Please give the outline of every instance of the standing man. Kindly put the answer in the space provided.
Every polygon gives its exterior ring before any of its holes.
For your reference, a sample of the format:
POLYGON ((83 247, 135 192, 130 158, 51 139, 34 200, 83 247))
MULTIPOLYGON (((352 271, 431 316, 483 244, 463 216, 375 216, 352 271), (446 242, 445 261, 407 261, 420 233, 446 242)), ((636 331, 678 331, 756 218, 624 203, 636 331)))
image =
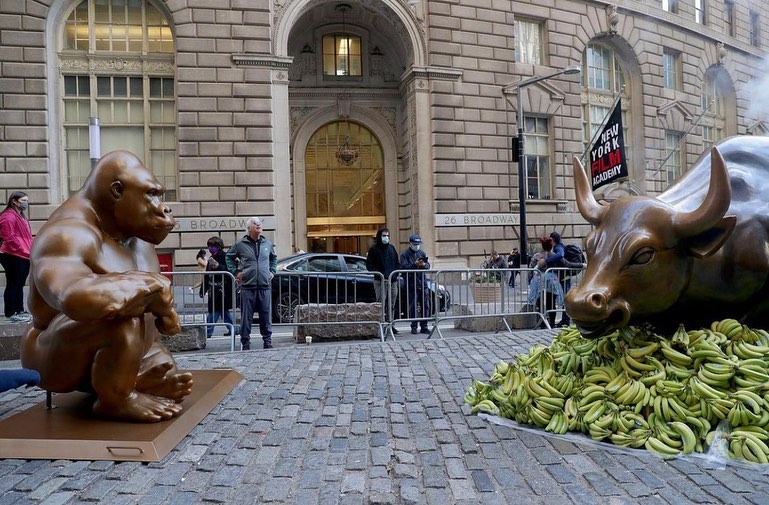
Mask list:
MULTIPOLYGON (((510 254, 507 259, 508 267, 515 269, 519 269, 521 266, 521 256, 519 252, 517 247, 513 247, 510 254)), ((509 284, 511 288, 515 288, 515 280, 516 276, 518 276, 520 272, 516 271, 512 271, 510 277, 509 284)))
POLYGON ((243 239, 233 245, 226 254, 226 261, 228 269, 236 278, 241 287, 241 324, 240 331, 242 350, 250 350, 250 335, 254 310, 259 314, 259 325, 264 349, 269 349, 273 347, 271 341, 272 332, 271 317, 271 281, 277 269, 277 258, 273 244, 262 234, 262 221, 257 217, 252 217, 247 220, 246 234, 243 239))
MULTIPOLYGON (((376 243, 369 249, 366 260, 366 266, 369 271, 381 273, 385 279, 381 281, 378 276, 374 276, 374 285, 377 301, 382 303, 383 310, 385 311, 385 321, 390 321, 393 309, 398 293, 398 283, 396 278, 391 284, 389 276, 392 272, 398 268, 399 264, 398 252, 390 242, 390 232, 388 228, 382 227, 377 231, 376 238, 376 243)), ((398 334, 398 331, 393 325, 392 330, 393 334, 398 334)))
MULTIPOLYGON (((417 319, 417 304, 421 309, 418 317, 426 318, 419 321, 422 334, 430 334, 427 324, 427 319, 432 313, 432 300, 426 284, 425 274, 421 272, 405 273, 407 290, 408 314, 409 319, 417 319)), ((415 270, 430 269, 427 253, 421 250, 422 239, 419 235, 415 234, 409 237, 409 247, 400 254, 400 269, 407 270, 415 270)), ((411 334, 417 334, 417 320, 411 320, 411 334)))

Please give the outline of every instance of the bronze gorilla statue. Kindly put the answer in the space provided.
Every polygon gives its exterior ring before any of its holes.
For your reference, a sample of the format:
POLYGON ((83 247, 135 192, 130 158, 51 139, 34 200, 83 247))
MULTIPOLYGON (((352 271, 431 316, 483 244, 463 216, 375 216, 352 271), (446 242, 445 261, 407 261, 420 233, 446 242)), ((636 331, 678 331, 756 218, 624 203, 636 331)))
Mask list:
POLYGON ((174 308, 171 282, 159 273, 159 265, 154 247, 164 239, 175 224, 171 211, 162 200, 164 188, 135 155, 125 151, 114 151, 101 158, 79 191, 56 209, 34 239, 31 254, 29 307, 34 319, 22 339, 21 360, 23 367, 37 370, 41 377, 41 387, 54 392, 86 391, 95 394, 93 409, 95 415, 129 421, 154 422, 174 417, 182 411, 180 403, 191 392, 192 374, 178 372, 171 353, 158 342, 159 332, 172 335, 180 331, 179 318, 174 308))
POLYGON ((620 327, 646 321, 662 329, 672 329, 682 322, 689 328, 709 325, 713 321, 731 317, 758 327, 769 327, 769 137, 738 136, 725 139, 703 155, 682 178, 656 198, 645 196, 624 196, 609 204, 598 203, 591 192, 588 179, 579 161, 574 159, 574 173, 577 205, 583 217, 596 227, 585 238, 588 266, 582 281, 566 295, 566 310, 584 337, 596 337, 620 327))

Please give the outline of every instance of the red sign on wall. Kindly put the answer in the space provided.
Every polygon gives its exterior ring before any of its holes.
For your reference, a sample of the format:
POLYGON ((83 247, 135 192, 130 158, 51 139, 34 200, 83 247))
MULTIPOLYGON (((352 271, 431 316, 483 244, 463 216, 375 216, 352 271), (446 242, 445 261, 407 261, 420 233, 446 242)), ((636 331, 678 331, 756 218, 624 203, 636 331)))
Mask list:
MULTIPOLYGON (((173 271, 173 262, 171 253, 158 253, 157 255, 160 267, 160 271, 161 273, 165 272, 169 272, 173 271)), ((170 279, 168 280, 172 280, 172 276, 168 275, 165 276, 170 279)))

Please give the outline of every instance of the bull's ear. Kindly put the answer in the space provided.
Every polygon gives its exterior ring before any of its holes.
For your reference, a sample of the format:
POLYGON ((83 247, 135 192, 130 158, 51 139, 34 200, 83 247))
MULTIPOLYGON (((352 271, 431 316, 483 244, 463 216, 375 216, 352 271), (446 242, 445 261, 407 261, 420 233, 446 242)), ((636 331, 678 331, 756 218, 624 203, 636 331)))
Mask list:
POLYGON ((700 234, 689 239, 688 244, 689 254, 698 258, 708 257, 718 251, 730 236, 733 231, 736 224, 736 216, 725 216, 715 226, 700 234))

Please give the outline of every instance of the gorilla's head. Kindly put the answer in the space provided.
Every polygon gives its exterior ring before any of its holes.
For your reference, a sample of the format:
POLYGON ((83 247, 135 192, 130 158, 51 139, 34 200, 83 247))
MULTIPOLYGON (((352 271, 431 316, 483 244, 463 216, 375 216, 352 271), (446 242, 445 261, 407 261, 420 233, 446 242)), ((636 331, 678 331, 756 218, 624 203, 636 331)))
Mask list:
POLYGON ((93 203, 104 232, 122 241, 134 237, 156 245, 163 241, 175 224, 171 210, 162 200, 165 188, 134 154, 126 151, 113 151, 102 157, 91 172, 81 191, 83 195, 93 203))

